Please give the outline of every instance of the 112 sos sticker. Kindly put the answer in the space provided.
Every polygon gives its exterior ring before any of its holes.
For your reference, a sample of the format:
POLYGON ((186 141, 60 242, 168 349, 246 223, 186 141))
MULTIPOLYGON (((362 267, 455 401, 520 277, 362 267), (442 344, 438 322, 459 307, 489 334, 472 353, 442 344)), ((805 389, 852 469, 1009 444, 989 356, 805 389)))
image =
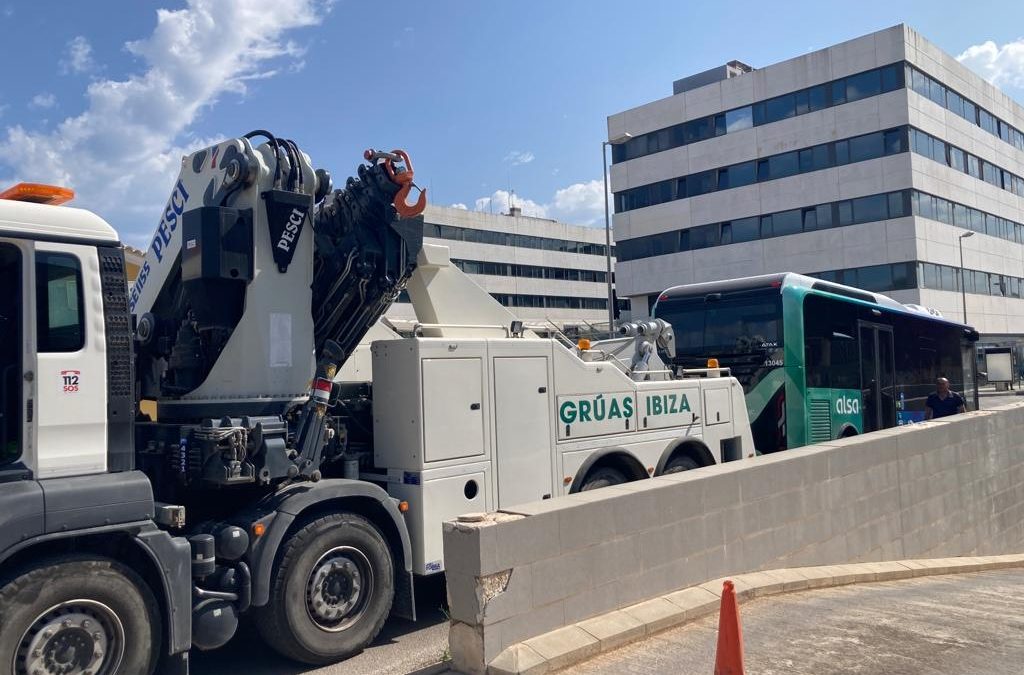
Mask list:
POLYGON ((75 393, 79 391, 80 370, 62 370, 60 373, 62 379, 63 393, 75 393))

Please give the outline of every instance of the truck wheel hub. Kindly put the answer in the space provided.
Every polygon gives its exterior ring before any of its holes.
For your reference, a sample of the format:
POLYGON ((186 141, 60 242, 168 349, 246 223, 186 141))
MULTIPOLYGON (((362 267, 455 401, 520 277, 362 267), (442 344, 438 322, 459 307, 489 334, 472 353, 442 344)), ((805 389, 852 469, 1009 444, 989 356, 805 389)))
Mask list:
POLYGON ((54 606, 43 613, 35 620, 23 636, 16 653, 13 671, 18 675, 103 675, 116 672, 123 656, 125 640, 123 627, 113 610, 101 603, 89 600, 75 600, 54 606))
POLYGON ((307 610, 314 623, 323 630, 335 632, 344 630, 357 621, 365 609, 373 589, 373 571, 367 558, 360 550, 342 545, 324 553, 313 567, 306 585, 307 610))

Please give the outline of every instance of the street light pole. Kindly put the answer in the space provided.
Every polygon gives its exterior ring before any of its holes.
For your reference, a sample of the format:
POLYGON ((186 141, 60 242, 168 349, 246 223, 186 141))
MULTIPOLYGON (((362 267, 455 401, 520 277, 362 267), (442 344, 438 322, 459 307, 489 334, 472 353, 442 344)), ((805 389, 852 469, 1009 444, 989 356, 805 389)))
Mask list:
POLYGON ((959 236, 960 264, 960 282, 962 294, 963 323, 967 325, 966 294, 966 284, 963 251, 963 240, 974 235, 975 231, 967 231, 959 236))
POLYGON ((606 274, 609 333, 614 333, 614 314, 615 308, 612 275, 611 246, 611 224, 609 210, 608 187, 608 177, 607 146, 620 144, 632 138, 632 134, 624 133, 614 138, 601 142, 602 148, 602 161, 604 184, 604 199, 606 246, 606 274))

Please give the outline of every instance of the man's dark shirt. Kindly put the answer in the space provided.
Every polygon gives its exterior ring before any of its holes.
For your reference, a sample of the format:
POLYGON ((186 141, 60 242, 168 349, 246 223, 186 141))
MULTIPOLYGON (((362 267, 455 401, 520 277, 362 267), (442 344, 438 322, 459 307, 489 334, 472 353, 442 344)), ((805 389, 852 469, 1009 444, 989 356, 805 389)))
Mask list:
POLYGON ((929 395, 925 405, 933 411, 933 418, 938 418, 957 414, 960 408, 964 406, 964 400, 958 393, 950 391, 945 399, 941 399, 937 393, 933 393, 929 395))

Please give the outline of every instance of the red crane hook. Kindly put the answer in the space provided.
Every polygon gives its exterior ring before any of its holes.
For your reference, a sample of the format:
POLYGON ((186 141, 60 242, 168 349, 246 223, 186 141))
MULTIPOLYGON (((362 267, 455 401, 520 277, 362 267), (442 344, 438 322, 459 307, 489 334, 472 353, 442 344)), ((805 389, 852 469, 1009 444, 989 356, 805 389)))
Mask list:
POLYGON ((397 149, 389 153, 376 151, 369 149, 363 155, 369 161, 383 159, 384 166, 390 180, 400 187, 394 198, 393 204, 398 214, 406 219, 420 215, 426 207, 426 190, 419 188, 413 183, 414 171, 408 154, 403 150, 397 149), (413 187, 417 187, 420 195, 414 205, 407 202, 410 192, 413 187))

